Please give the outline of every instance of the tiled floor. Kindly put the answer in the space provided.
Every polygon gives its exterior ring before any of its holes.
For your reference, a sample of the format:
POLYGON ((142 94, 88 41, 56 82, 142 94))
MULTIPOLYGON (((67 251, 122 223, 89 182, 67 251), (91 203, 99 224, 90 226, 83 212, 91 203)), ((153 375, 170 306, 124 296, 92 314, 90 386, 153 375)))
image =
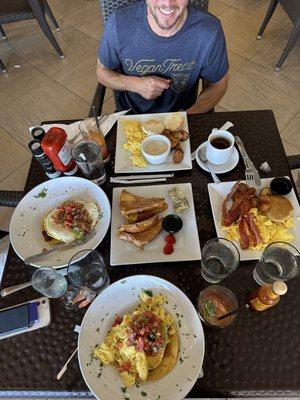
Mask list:
MULTIPOLYGON (((50 6, 62 29, 54 33, 62 48, 66 59, 60 60, 54 50, 45 38, 35 21, 31 20, 4 26, 8 38, 7 42, 0 39, 0 55, 8 70, 7 75, 0 74, 0 163, 2 167, 0 171, 0 189, 23 189, 29 163, 30 155, 26 147, 29 140, 28 127, 44 120, 79 118, 86 115, 96 84, 96 53, 99 39, 103 31, 97 0, 49 0, 50 6)), ((287 60, 280 73, 274 73, 274 66, 282 51, 291 30, 292 24, 282 9, 278 7, 261 41, 257 41, 256 37, 270 0, 210 0, 210 11, 221 19, 226 36, 230 62, 230 85, 217 110, 222 111, 231 110, 270 109, 274 111, 287 154, 300 154, 300 136, 298 132, 300 124, 300 41, 287 60)), ((109 91, 104 108, 105 112, 112 111, 113 102, 109 91)))

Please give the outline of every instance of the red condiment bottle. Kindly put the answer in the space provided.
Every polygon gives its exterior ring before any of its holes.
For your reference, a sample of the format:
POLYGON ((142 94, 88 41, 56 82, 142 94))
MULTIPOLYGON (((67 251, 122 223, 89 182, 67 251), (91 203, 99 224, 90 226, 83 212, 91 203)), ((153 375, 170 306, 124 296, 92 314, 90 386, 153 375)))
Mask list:
POLYGON ((74 175, 78 168, 71 154, 71 148, 70 144, 67 139, 67 135, 65 131, 61 128, 57 127, 53 127, 48 130, 41 142, 41 146, 45 153, 52 162, 54 164, 54 168, 58 171, 60 171, 67 175, 74 175))

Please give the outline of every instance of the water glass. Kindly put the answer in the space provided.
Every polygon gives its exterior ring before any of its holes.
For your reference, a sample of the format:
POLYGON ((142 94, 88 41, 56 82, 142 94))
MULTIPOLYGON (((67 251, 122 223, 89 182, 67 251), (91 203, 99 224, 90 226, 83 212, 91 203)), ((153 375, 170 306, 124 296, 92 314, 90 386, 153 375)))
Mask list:
POLYGON ((67 282, 64 276, 60 273, 51 267, 44 266, 36 270, 32 276, 31 282, 34 289, 41 293, 45 296, 51 298, 58 298, 64 295, 67 290, 67 282))
POLYGON ((72 284, 79 287, 91 290, 95 293, 99 293, 107 287, 110 283, 110 282, 106 267, 105 262, 101 254, 94 250, 87 249, 89 250, 83 250, 74 255, 69 262, 67 272, 68 272, 68 276, 72 284))
POLYGON ((237 269, 240 261, 240 255, 238 250, 236 246, 230 241, 224 238, 218 238, 207 241, 203 248, 201 264, 201 274, 203 278, 207 281, 211 283, 217 283, 221 281, 237 269))
POLYGON ((296 276, 299 272, 299 251, 295 247, 288 243, 282 242, 275 242, 266 247, 253 272, 253 276, 256 282, 261 285, 266 284, 273 284, 277 280, 281 280, 286 281, 296 276))
POLYGON ((83 173, 86 178, 90 180, 99 185, 103 184, 106 179, 106 174, 101 152, 99 144, 93 140, 84 139, 77 142, 72 148, 72 156, 83 173))

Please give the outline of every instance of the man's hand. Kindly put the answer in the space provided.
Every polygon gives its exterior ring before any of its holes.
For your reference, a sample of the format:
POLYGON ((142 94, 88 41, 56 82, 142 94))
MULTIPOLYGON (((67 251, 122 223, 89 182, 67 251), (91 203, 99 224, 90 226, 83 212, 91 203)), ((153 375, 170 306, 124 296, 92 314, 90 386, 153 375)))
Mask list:
POLYGON ((144 76, 146 77, 141 77, 138 85, 135 91, 143 97, 148 100, 153 100, 160 96, 163 92, 164 90, 168 89, 170 84, 170 80, 161 77, 153 76, 144 76))

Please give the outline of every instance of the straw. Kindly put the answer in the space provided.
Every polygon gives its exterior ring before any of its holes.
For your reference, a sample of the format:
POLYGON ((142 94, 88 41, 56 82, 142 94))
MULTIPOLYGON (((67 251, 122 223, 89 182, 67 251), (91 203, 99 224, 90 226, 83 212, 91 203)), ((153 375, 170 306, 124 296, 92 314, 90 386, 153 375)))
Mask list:
POLYGON ((248 309, 250 305, 246 304, 244 305, 243 305, 235 309, 230 312, 223 315, 217 318, 218 320, 222 320, 228 317, 236 314, 245 309, 248 309))
POLYGON ((100 130, 100 127, 98 119, 96 113, 95 106, 94 105, 92 106, 93 112, 93 113, 96 123, 98 130, 100 130))

